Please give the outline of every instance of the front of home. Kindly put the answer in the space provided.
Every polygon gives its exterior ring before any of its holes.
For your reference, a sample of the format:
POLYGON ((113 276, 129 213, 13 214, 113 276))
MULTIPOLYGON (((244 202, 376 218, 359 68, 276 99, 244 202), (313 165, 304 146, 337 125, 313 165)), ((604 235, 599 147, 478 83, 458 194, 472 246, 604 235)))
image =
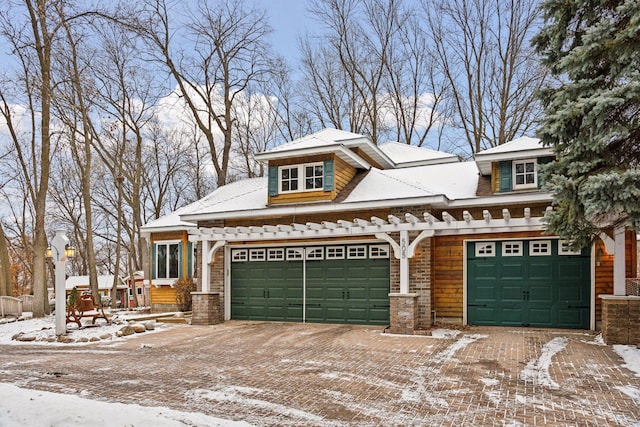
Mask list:
POLYGON ((256 155, 267 166, 268 176, 240 181, 223 186, 198 202, 144 226, 152 247, 151 304, 157 309, 172 304, 169 290, 177 278, 195 274, 199 290, 194 295, 194 323, 211 324, 231 319, 244 320, 340 323, 388 326, 392 332, 415 333, 439 321, 478 325, 595 329, 601 318, 599 295, 614 293, 613 250, 623 259, 627 277, 635 277, 635 234, 605 233, 592 247, 572 252, 565 241, 544 233, 543 216, 551 204, 551 195, 540 189, 538 166, 553 159, 551 151, 532 138, 522 138, 478 154, 474 161, 463 162, 449 154, 396 143, 374 145, 368 137, 344 131, 327 129, 256 155))

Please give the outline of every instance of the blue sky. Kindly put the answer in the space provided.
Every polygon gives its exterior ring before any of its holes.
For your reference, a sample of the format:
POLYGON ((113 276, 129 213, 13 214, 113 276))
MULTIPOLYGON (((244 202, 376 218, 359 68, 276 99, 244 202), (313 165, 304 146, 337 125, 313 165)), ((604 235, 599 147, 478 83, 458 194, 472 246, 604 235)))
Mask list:
POLYGON ((256 0, 256 5, 260 8, 264 8, 269 16, 271 25, 273 28, 272 41, 274 49, 279 53, 285 56, 291 66, 296 66, 298 61, 297 36, 307 31, 314 32, 318 27, 317 21, 311 18, 306 10, 307 2, 303 0, 256 0))

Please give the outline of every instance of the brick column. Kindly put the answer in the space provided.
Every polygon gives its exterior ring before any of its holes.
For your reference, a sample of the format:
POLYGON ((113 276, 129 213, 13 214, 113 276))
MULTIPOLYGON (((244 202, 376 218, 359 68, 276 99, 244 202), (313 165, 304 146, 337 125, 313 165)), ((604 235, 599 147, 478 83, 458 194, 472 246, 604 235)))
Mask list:
POLYGON ((220 309, 220 297, 219 293, 192 292, 192 325, 211 325, 221 323, 222 319, 220 309))
POLYGON ((599 295, 602 301, 602 335, 606 344, 611 345, 615 344, 634 345, 640 344, 640 297, 636 296, 627 296, 599 295))
POLYGON ((389 293, 390 307, 390 327, 389 332, 395 334, 406 334, 413 335, 418 326, 419 319, 418 304, 418 299, 419 295, 416 293, 400 294, 402 293, 389 293))

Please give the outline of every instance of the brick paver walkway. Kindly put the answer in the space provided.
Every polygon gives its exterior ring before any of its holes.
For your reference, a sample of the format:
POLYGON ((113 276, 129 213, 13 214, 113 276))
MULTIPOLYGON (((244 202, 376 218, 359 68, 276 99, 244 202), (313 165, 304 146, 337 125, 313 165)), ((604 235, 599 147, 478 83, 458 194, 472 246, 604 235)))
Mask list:
POLYGON ((565 425, 569 426, 640 425, 640 379, 623 366, 623 361, 610 346, 597 345, 591 332, 579 331, 469 327, 448 338, 414 337, 381 335, 381 329, 359 326, 238 322, 232 321, 209 327, 183 326, 113 342, 78 346, 1 346, 0 372, 3 381, 23 387, 80 395, 87 398, 153 406, 164 406, 228 419, 241 420, 260 426, 418 426, 565 425))

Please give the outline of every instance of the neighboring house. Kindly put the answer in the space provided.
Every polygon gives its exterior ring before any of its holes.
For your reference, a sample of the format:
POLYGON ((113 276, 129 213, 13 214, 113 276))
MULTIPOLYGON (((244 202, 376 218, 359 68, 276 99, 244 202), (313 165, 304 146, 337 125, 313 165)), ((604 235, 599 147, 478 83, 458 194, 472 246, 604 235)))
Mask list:
POLYGON ((151 307, 172 302, 154 292, 194 268, 192 262, 197 257, 198 291, 194 295, 194 323, 208 324, 226 320, 294 321, 388 325, 393 332, 412 333, 431 326, 435 319, 463 324, 594 329, 601 316, 598 294, 613 293, 613 247, 624 262, 627 277, 635 276, 636 263, 635 234, 604 235, 594 246, 574 253, 559 238, 544 233, 542 219, 552 200, 551 195, 540 190, 538 166, 552 160, 552 152, 536 139, 522 138, 477 154, 474 161, 461 162, 456 156, 397 143, 374 145, 368 137, 344 131, 326 129, 259 154, 255 158, 267 165, 268 177, 248 179, 225 185, 201 200, 142 227, 152 245, 151 307), (190 243, 197 243, 197 256, 193 254, 190 243))
POLYGON ((148 283, 145 283, 143 271, 135 271, 132 276, 127 276, 122 280, 127 284, 128 292, 129 307, 133 306, 134 297, 138 307, 145 307, 149 305, 150 298, 149 295, 149 287, 148 283))
MULTIPOLYGON (((85 292, 90 292, 90 281, 89 276, 69 276, 65 282, 65 288, 67 296, 75 286, 80 293, 85 292)), ((100 275, 98 278, 98 290, 100 295, 104 301, 108 300, 110 301, 112 297, 112 290, 114 279, 114 275, 100 275)), ((118 277, 116 301, 117 299, 119 306, 125 306, 127 290, 127 286, 122 278, 118 277)))

